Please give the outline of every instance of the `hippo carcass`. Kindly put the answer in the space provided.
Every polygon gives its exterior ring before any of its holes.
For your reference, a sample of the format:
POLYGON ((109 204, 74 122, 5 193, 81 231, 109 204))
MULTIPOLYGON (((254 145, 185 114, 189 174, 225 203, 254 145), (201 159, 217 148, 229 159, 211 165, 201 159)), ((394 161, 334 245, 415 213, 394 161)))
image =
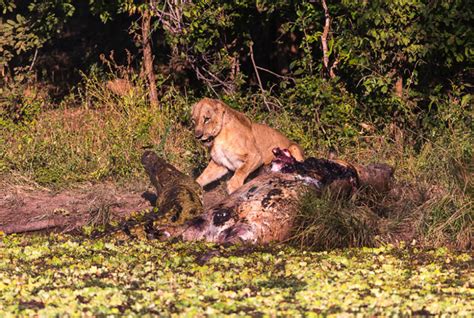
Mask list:
POLYGON ((204 240, 209 242, 226 243, 237 243, 242 242, 256 244, 267 243, 273 241, 283 241, 289 237, 297 211, 298 198, 310 185, 303 179, 295 175, 275 172, 259 176, 245 184, 231 195, 220 202, 212 206, 199 216, 189 221, 186 225, 176 228, 164 229, 171 236, 179 236, 185 241, 204 240))

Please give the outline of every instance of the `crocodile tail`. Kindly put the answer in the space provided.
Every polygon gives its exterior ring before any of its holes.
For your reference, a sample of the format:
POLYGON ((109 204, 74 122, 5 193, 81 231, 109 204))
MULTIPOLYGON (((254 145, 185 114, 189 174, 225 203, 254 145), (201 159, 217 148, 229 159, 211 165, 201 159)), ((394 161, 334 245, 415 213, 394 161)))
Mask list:
POLYGON ((103 227, 94 229, 88 237, 92 239, 97 239, 107 237, 113 237, 119 239, 145 239, 149 234, 153 234, 157 231, 153 227, 153 222, 158 219, 162 214, 155 209, 151 209, 150 211, 144 211, 135 213, 122 222, 113 225, 109 223, 103 227))

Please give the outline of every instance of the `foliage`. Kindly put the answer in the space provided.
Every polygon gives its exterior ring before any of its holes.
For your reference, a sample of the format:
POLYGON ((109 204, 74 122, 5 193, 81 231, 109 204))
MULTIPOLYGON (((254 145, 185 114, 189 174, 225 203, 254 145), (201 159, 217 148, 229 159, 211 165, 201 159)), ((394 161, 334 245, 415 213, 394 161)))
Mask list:
POLYGON ((367 315, 391 315, 436 314, 467 315, 474 310, 471 298, 473 291, 472 258, 469 254, 449 252, 445 249, 431 250, 420 250, 409 247, 396 248, 389 246, 373 249, 366 248, 317 253, 300 251, 282 246, 254 248, 244 247, 221 247, 194 243, 160 243, 156 241, 116 241, 106 240, 92 241, 54 235, 47 237, 10 236, 3 237, 0 262, 0 313, 18 315, 138 315, 151 314, 163 316, 237 315, 241 316, 278 315, 299 316, 349 313, 367 315))
MULTIPOLYGON (((343 1, 339 3, 329 3, 329 11, 333 18, 331 26, 333 32, 329 42, 329 57, 335 65, 337 76, 358 103, 349 103, 349 109, 361 119, 378 125, 388 122, 394 122, 407 127, 418 127, 415 114, 428 117, 438 111, 433 105, 432 96, 442 94, 451 87, 446 78, 455 78, 463 84, 469 78, 464 73, 463 67, 472 68, 474 43, 472 28, 468 27, 472 22, 472 8, 467 1, 440 1, 425 3, 417 1, 407 0, 403 1, 343 1), (398 80, 401 86, 396 88, 398 80)), ((321 8, 309 2, 304 1, 297 8, 297 19, 287 24, 288 30, 299 30, 303 35, 300 47, 305 55, 292 63, 293 73, 304 80, 295 86, 294 96, 305 96, 306 91, 318 92, 316 87, 308 89, 307 85, 311 78, 323 71, 320 37, 323 27, 321 23, 324 17, 321 8)), ((463 98, 467 98, 469 89, 461 89, 463 98)), ((334 117, 344 122, 344 115, 335 113, 334 117)), ((316 106, 313 110, 321 113, 327 110, 316 106)), ((344 90, 335 96, 343 96, 347 94, 344 90)), ((333 103, 329 102, 322 105, 330 108, 333 103)), ((304 103, 309 109, 314 104, 304 103)), ((438 121, 437 127, 443 125, 438 121)))
MULTIPOLYGON (((4 68, 8 68, 8 64, 15 57, 22 57, 27 52, 32 59, 31 51, 34 49, 39 49, 49 40, 61 31, 62 27, 69 17, 73 16, 75 8, 70 0, 65 0, 31 1, 25 8, 16 5, 14 1, 8 0, 0 3, 0 8, 6 16, 0 18, 0 67, 4 68)), ((22 65, 12 65, 18 67, 22 65)))
MULTIPOLYGON (((310 134, 324 145, 333 145, 341 140, 350 145, 357 137, 358 121, 381 128, 393 122, 400 126, 421 130, 427 134, 445 126, 446 111, 451 112, 451 103, 443 103, 446 95, 457 95, 462 109, 471 105, 469 75, 472 70, 474 52, 472 24, 473 11, 468 0, 445 0, 426 3, 414 0, 386 1, 351 1, 329 2, 330 30, 328 41, 328 57, 337 77, 329 80, 322 61, 321 37, 324 25, 324 11, 319 1, 255 1, 244 0, 235 2, 202 0, 189 2, 149 1, 140 2, 125 0, 112 3, 100 0, 91 1, 84 7, 67 0, 50 0, 18 6, 12 1, 3 1, 1 7, 6 12, 6 19, 1 19, 3 64, 8 62, 24 75, 27 70, 34 72, 34 51, 47 43, 59 46, 61 40, 55 36, 67 25, 72 30, 79 28, 76 24, 68 25, 74 15, 88 10, 106 24, 126 16, 124 27, 139 47, 139 15, 148 11, 153 17, 152 39, 156 47, 155 51, 163 78, 171 82, 171 87, 191 89, 198 95, 204 93, 230 99, 259 92, 260 98, 247 106, 245 110, 283 110, 300 120, 304 120, 310 134), (250 45, 255 47, 250 56, 250 45)), ((465 119, 469 115, 455 109, 457 113, 465 119)))
POLYGON ((0 98, 0 127, 10 127, 10 129, 15 129, 16 125, 20 126, 25 125, 29 125, 41 111, 47 102, 48 98, 41 94, 41 88, 22 84, 14 84, 0 89, 0 94, 3 94, 0 98))
MULTIPOLYGON (((23 2, 3 0, 0 6, 0 172, 3 180, 22 179, 51 187, 67 187, 77 182, 110 180, 122 183, 144 178, 139 158, 144 149, 151 148, 189 175, 206 166, 206 152, 192 137, 189 115, 191 105, 205 94, 217 97, 256 120, 275 127, 302 145, 308 155, 325 157, 329 148, 337 148, 339 157, 358 163, 386 162, 396 167, 397 191, 382 195, 358 194, 347 200, 337 200, 330 193, 321 198, 308 195, 302 201, 291 245, 263 247, 221 247, 196 243, 162 243, 154 241, 89 240, 63 235, 2 237, 0 243, 0 315, 38 316, 71 315, 102 316, 110 315, 215 316, 227 315, 270 316, 338 315, 347 313, 366 316, 392 315, 470 315, 474 310, 472 302, 473 288, 472 255, 440 250, 418 250, 415 245, 472 248, 474 174, 472 73, 474 60, 473 6, 466 0, 327 1, 331 19, 328 46, 329 61, 336 75, 330 79, 322 61, 321 39, 325 18, 320 1, 208 1, 88 1, 55 0, 23 2), (112 28, 112 39, 124 32, 140 48, 139 16, 145 12, 152 14, 152 38, 161 107, 149 105, 137 47, 126 53, 120 66, 111 52, 103 52, 106 42, 89 52, 87 39, 98 35, 95 19, 112 28), (80 80, 68 82, 69 94, 53 100, 47 88, 53 75, 43 70, 48 47, 68 54, 75 49, 87 65, 69 62, 69 71, 80 80), (83 46, 63 41, 75 32, 83 46), (386 242, 410 241, 412 245, 395 248, 386 242), (359 246, 379 246, 374 248, 332 249, 359 246), (318 253, 307 249, 332 250, 318 253)), ((108 218, 107 211, 97 211, 96 221, 108 218)), ((117 56, 128 49, 124 44, 116 49, 117 56)))
POLYGON ((7 0, 0 3, 0 8, 3 12, 0 22, 0 76, 0 127, 29 124, 39 114, 43 107, 50 98, 45 93, 44 86, 33 83, 35 75, 33 69, 37 59, 38 51, 61 30, 63 25, 74 14, 74 7, 69 0, 32 1, 27 4, 18 4, 14 1, 7 0))
POLYGON ((335 146, 336 142, 352 143, 358 136, 359 124, 359 117, 357 111, 358 103, 354 96, 347 92, 342 85, 335 84, 326 80, 319 78, 319 76, 306 76, 297 80, 295 86, 286 90, 287 97, 290 102, 288 110, 291 114, 299 119, 303 124, 309 127, 304 131, 311 132, 312 137, 319 141, 316 146, 335 146))

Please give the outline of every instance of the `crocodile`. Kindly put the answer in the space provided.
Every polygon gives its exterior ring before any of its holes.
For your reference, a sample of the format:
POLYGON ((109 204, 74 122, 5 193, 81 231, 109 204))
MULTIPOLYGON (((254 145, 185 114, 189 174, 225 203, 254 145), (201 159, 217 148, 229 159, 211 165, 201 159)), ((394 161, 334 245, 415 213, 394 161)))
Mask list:
POLYGON ((142 156, 141 162, 152 184, 155 188, 157 196, 155 207, 148 211, 140 211, 132 213, 131 216, 124 221, 114 225, 106 225, 104 229, 97 229, 90 235, 94 238, 108 236, 112 234, 119 238, 160 238, 167 233, 160 230, 160 228, 178 226, 182 225, 187 221, 199 215, 203 212, 202 198, 202 189, 191 177, 181 172, 161 158, 155 153, 151 151, 145 151, 142 156))

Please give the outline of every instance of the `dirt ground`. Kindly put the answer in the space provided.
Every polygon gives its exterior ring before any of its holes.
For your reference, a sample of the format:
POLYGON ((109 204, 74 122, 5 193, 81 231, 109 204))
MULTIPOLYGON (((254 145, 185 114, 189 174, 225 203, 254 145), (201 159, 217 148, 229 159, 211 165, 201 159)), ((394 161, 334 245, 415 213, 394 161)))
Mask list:
MULTIPOLYGON (((120 220, 125 218, 133 212, 145 210, 151 208, 156 201, 155 189, 145 181, 132 185, 122 186, 109 182, 93 184, 81 184, 65 190, 56 191, 33 184, 23 183, 17 184, 3 180, 0 184, 0 231, 7 234, 36 231, 46 229, 61 232, 67 232, 85 224, 95 215, 110 215, 110 218, 120 220), (109 213, 96 213, 100 211, 109 213)), ((206 207, 225 197, 224 185, 220 184, 204 193, 203 202, 206 207)))

